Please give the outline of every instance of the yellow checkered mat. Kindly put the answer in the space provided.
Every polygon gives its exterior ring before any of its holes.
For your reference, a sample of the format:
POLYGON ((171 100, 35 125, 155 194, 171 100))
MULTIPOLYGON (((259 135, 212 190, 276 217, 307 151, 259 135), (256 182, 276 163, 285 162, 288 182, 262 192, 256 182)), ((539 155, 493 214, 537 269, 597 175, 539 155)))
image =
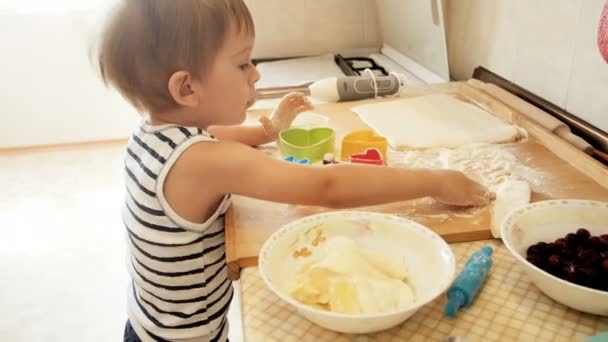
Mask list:
POLYGON ((495 250, 493 257, 494 263, 488 280, 471 308, 460 311, 456 319, 450 319, 444 316, 442 311, 446 301, 445 295, 421 309, 400 326, 373 335, 345 335, 326 330, 304 319, 288 304, 284 302, 270 291, 259 276, 257 268, 243 269, 241 277, 244 335, 247 342, 336 341, 441 341, 449 336, 463 336, 468 341, 582 341, 587 337, 608 330, 608 317, 595 316, 578 312, 555 302, 543 294, 529 281, 521 268, 500 241, 479 241, 451 245, 458 262, 458 273, 471 254, 489 243, 495 250))

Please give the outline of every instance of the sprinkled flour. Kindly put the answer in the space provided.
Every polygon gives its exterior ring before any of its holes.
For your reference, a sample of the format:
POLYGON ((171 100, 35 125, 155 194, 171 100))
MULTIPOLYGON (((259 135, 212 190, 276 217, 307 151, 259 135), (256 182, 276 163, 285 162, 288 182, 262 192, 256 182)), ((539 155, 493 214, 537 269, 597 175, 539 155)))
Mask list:
POLYGON ((499 184, 508 179, 517 179, 527 181, 533 189, 540 189, 545 181, 546 176, 543 172, 522 164, 510 150, 515 144, 501 145, 484 144, 480 145, 468 145, 453 149, 443 148, 437 148, 425 150, 399 151, 392 151, 388 158, 392 166, 415 168, 449 169, 462 171, 494 192, 499 184))

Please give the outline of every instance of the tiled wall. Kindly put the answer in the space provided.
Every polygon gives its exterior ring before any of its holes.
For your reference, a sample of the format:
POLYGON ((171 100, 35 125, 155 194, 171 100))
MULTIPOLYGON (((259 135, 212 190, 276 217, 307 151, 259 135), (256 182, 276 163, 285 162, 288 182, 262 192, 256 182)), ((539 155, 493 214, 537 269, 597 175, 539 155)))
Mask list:
POLYGON ((608 132, 608 65, 602 60, 596 45, 597 27, 604 0, 492 0, 459 0, 446 2, 447 43, 451 76, 456 79, 465 79, 471 77, 474 67, 482 65, 608 132))
POLYGON ((444 79, 449 80, 444 21, 441 15, 441 2, 435 0, 429 1, 378 0, 377 1, 380 27, 383 29, 384 43, 388 45, 411 58, 444 79))
POLYGON ((377 21, 377 11, 375 5, 375 0, 331 0, 327 1, 315 0, 245 0, 254 18, 256 25, 256 45, 253 57, 297 56, 319 54, 338 51, 381 46, 381 36, 377 21))

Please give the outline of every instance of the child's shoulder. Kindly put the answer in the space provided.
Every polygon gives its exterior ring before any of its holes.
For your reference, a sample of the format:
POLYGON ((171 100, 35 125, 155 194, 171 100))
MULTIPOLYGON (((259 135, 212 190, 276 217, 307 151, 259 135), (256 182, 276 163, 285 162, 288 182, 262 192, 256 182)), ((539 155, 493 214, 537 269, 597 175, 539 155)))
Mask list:
POLYGON ((193 158, 187 158, 194 152, 191 147, 200 142, 218 141, 206 131, 197 127, 182 126, 173 124, 159 125, 151 125, 144 121, 134 130, 126 147, 126 163, 133 162, 140 165, 141 169, 145 167, 145 172, 155 180, 158 180, 161 175, 161 171, 167 172, 175 165, 177 161, 183 159, 187 162, 193 158))
POLYGON ((197 127, 185 126, 174 124, 152 125, 145 121, 143 121, 135 131, 133 136, 158 139, 166 143, 167 141, 161 138, 165 137, 174 141, 182 142, 192 138, 206 138, 209 140, 215 139, 207 131, 197 127))
POLYGON ((161 125, 151 125, 144 121, 133 132, 127 146, 131 148, 135 147, 139 151, 141 147, 144 151, 139 152, 152 152, 150 150, 168 157, 168 154, 174 154, 176 151, 181 153, 191 145, 200 141, 212 141, 216 139, 206 131, 197 127, 182 126, 173 124, 161 125))

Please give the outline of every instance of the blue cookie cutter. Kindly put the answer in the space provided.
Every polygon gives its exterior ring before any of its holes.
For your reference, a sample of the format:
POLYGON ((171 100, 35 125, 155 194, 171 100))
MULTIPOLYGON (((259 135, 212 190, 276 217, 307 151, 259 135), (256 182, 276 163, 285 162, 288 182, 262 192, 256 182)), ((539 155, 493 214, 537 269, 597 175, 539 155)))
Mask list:
POLYGON ((290 156, 284 157, 283 160, 294 163, 302 164, 306 165, 311 164, 309 160, 309 159, 304 158, 299 160, 295 157, 291 155, 290 156))
POLYGON ((593 336, 583 341, 586 342, 608 342, 608 332, 604 332, 602 333, 598 334, 600 335, 593 336))

